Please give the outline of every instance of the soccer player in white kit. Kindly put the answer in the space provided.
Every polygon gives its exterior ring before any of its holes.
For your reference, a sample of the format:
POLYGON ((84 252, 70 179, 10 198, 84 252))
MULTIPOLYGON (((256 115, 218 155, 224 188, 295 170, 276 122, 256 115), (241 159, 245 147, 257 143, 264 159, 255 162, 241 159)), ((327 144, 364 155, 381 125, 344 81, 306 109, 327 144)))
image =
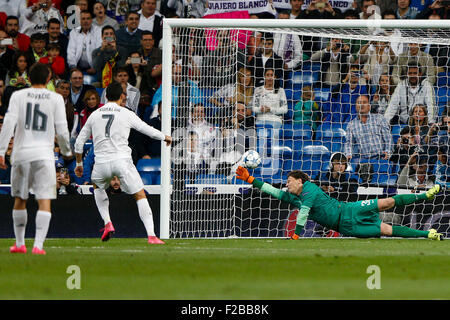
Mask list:
POLYGON ((143 182, 132 160, 130 147, 128 145, 128 140, 130 129, 134 129, 152 138, 164 141, 168 147, 173 139, 145 123, 132 111, 122 106, 126 98, 121 84, 114 82, 106 88, 106 97, 109 102, 91 114, 78 136, 75 145, 76 164, 75 173, 79 178, 83 175, 82 153, 85 142, 92 136, 95 153, 95 162, 91 177, 94 187, 94 196, 98 210, 105 224, 101 241, 107 241, 111 237, 115 230, 112 224, 109 213, 109 200, 106 191, 112 179, 117 176, 121 183, 121 187, 127 194, 132 194, 137 204, 139 215, 145 227, 148 237, 148 244, 165 244, 155 235, 154 228, 153 215, 145 194, 143 182))
POLYGON ((51 218, 51 199, 56 199, 56 173, 54 153, 55 132, 62 155, 67 158, 72 157, 69 141, 69 134, 63 97, 59 94, 46 89, 47 84, 51 77, 51 73, 47 65, 37 63, 30 68, 30 78, 32 87, 14 92, 11 97, 8 109, 4 119, 3 127, 0 133, 0 167, 5 169, 5 161, 4 156, 12 136, 14 135, 14 142, 11 160, 12 165, 11 176, 11 194, 15 199, 12 213, 16 242, 10 249, 10 253, 26 253, 25 238, 25 232, 27 220, 26 205, 30 190, 34 194, 39 206, 36 216, 36 231, 32 254, 46 254, 43 246, 48 230, 51 218))

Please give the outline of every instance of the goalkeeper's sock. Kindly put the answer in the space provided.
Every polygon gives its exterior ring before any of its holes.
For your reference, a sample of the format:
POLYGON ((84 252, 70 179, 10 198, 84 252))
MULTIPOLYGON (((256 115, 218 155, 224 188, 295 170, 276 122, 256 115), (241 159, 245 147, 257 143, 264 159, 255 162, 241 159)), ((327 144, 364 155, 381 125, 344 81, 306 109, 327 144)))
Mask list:
POLYGON ((25 244, 25 232, 27 221, 27 210, 15 210, 15 208, 12 212, 13 221, 14 227, 14 232, 16 240, 16 247, 20 247, 25 244))
POLYGON ((51 213, 46 211, 38 211, 36 215, 35 224, 36 222, 36 232, 34 246, 35 247, 42 250, 43 249, 43 245, 46 238, 51 218, 51 213))
POLYGON ((428 236, 429 231, 418 230, 409 228, 404 226, 392 226, 392 235, 393 237, 412 238, 418 238, 423 237, 427 238, 428 236))
POLYGON ((145 227, 148 236, 155 236, 153 218, 152 211, 146 198, 137 201, 137 204, 139 215, 145 227))
POLYGON ((105 225, 111 221, 109 213, 109 199, 107 194, 105 190, 98 189, 94 189, 94 196, 97 207, 105 225))
POLYGON ((420 194, 402 194, 393 196, 393 198, 395 202, 395 206, 403 206, 417 202, 422 201, 427 199, 426 193, 422 193, 420 194))

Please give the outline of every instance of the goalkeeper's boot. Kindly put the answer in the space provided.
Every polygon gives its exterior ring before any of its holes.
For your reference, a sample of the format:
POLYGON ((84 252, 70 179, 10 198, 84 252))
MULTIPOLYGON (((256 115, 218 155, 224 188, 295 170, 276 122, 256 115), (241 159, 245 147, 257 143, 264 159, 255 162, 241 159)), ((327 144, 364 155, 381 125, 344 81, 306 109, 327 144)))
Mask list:
POLYGON ((111 237, 114 234, 115 230, 112 224, 112 222, 108 222, 103 229, 99 230, 104 232, 101 238, 102 241, 108 241, 111 237))
POLYGON ((10 253, 26 253, 27 251, 27 249, 25 245, 23 245, 19 247, 15 246, 17 245, 15 243, 14 245, 10 247, 10 253))
POLYGON ((442 233, 438 233, 437 230, 433 229, 430 229, 429 231, 428 238, 432 239, 433 240, 438 240, 436 241, 444 240, 443 234, 442 233))
POLYGON ((151 244, 165 244, 165 242, 164 242, 157 237, 155 236, 148 236, 148 243, 151 244))
POLYGON ((440 185, 436 184, 433 187, 426 192, 426 196, 428 200, 430 200, 434 198, 440 191, 440 185))
POLYGON ((34 247, 32 251, 32 254, 39 255, 46 255, 46 254, 45 250, 41 249, 37 248, 39 247, 34 247))

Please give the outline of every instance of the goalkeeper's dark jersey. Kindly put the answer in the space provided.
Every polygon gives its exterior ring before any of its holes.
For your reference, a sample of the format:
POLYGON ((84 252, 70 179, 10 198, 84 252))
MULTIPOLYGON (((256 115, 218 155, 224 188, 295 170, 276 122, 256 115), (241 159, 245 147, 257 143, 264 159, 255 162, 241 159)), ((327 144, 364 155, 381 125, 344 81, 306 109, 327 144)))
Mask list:
MULTIPOLYGON (((298 196, 273 187, 269 184, 255 179, 252 185, 282 201, 287 202, 301 209, 299 214, 305 214, 302 212, 309 212, 309 219, 313 220, 323 226, 333 229, 337 228, 340 216, 344 205, 336 199, 332 198, 316 185, 308 181, 303 184, 303 189, 300 195, 298 196), (301 210, 305 208, 309 210, 301 210)), ((306 221, 307 216, 303 218, 306 221)))

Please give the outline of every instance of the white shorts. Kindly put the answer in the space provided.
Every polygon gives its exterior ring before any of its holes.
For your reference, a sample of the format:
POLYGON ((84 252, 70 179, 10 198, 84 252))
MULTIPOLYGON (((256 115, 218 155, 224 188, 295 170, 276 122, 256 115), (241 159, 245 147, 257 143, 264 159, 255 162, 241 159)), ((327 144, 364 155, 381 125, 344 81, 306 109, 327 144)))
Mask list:
POLYGON ((111 180, 116 176, 119 178, 122 190, 129 194, 134 194, 143 189, 144 187, 142 180, 138 172, 131 159, 120 159, 104 163, 95 163, 91 176, 91 181, 101 189, 105 189, 109 188, 111 180))
POLYGON ((56 199, 57 195, 56 190, 56 169, 54 160, 37 160, 37 161, 15 164, 12 165, 11 174, 11 195, 25 200, 28 199, 30 192, 34 194, 36 199, 56 199))

